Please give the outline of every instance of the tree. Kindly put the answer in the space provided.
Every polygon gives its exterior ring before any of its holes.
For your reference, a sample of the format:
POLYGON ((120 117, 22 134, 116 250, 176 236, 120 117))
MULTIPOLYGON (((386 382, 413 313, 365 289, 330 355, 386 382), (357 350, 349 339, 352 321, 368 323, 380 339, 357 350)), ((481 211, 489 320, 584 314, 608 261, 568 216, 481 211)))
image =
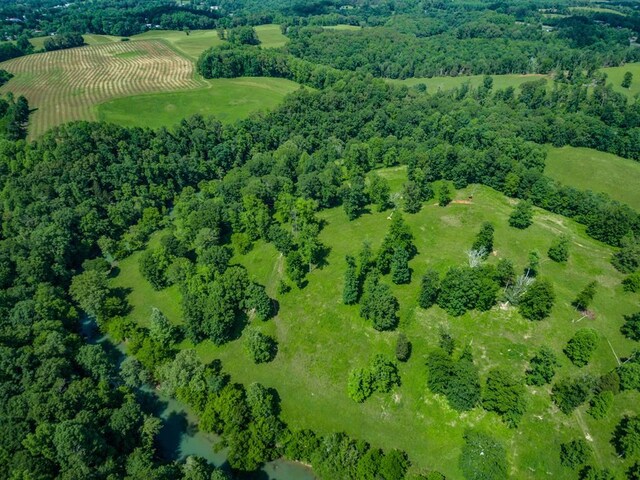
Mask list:
POLYGON ((593 389, 594 383, 593 378, 586 376, 581 377, 567 378, 559 381, 554 384, 552 390, 552 399, 561 411, 567 415, 571 414, 579 406, 586 402, 593 389))
POLYGON ((625 322, 620 330, 623 335, 627 338, 636 341, 640 341, 640 312, 629 315, 624 315, 625 322))
POLYGON ((227 38, 230 43, 238 45, 259 45, 260 41, 254 28, 250 26, 241 26, 229 29, 228 29, 226 33, 227 38))
POLYGON ((615 447, 618 454, 625 458, 632 458, 640 456, 640 416, 631 416, 625 415, 614 431, 612 442, 615 447))
POLYGON ((563 263, 567 261, 569 257, 569 239, 566 235, 562 235, 557 241, 552 244, 548 251, 548 255, 550 259, 554 261, 559 263, 563 263))
POLYGON ((377 205, 377 211, 382 212, 391 207, 390 192, 390 187, 388 181, 384 178, 374 173, 370 177, 370 182, 368 192, 369 192, 369 196, 372 202, 377 205))
POLYGON ((246 309, 255 313, 256 318, 262 321, 266 321, 274 315, 274 302, 268 295, 264 286, 251 281, 246 290, 246 299, 245 301, 246 309))
POLYGON ((520 201, 512 212, 509 218, 509 225, 516 228, 521 229, 525 229, 532 224, 533 214, 532 204, 528 201, 524 200, 525 201, 520 201))
POLYGON ((377 282, 373 282, 373 284, 365 286, 361 303, 361 316, 366 319, 371 320, 374 328, 379 331, 390 330, 394 329, 397 325, 398 321, 397 314, 399 307, 398 301, 392 293, 388 285, 377 282))
POLYGON ((560 463, 564 466, 575 470, 578 467, 583 465, 587 462, 590 455, 590 448, 584 439, 577 439, 560 445, 560 463))
POLYGON ((636 292, 640 292, 640 271, 634 273, 627 276, 622 282, 623 287, 624 291, 636 293, 636 292))
POLYGON ((349 377, 347 389, 349 397, 356 402, 361 403, 365 401, 373 392, 373 380, 371 374, 368 369, 359 368, 351 371, 349 377))
POLYGON ((400 212, 395 211, 393 215, 392 221, 387 234, 384 238, 377 257, 376 264, 381 273, 385 274, 389 272, 395 251, 401 248, 405 250, 411 258, 418 252, 413 242, 413 235, 400 212))
POLYGON ((139 268, 142 275, 151 285, 156 290, 161 290, 167 286, 167 282, 165 273, 169 266, 169 259, 164 253, 164 249, 160 249, 156 250, 146 250, 139 259, 139 268))
POLYGON ((355 175, 351 180, 350 184, 346 187, 343 196, 343 206, 349 220, 353 220, 359 217, 363 213, 364 209, 368 203, 369 199, 366 193, 364 178, 360 175, 355 175))
POLYGON ((151 314, 149 326, 149 334, 152 340, 160 345, 165 349, 171 348, 178 340, 178 330, 169 321, 165 315, 158 309, 154 307, 151 314))
POLYGON ((419 187, 415 182, 410 181, 404 184, 402 198, 403 196, 404 207, 404 211, 411 214, 414 214, 419 212, 422 206, 422 193, 419 187))
POLYGON ((404 333, 400 333, 397 339, 396 344, 395 353, 398 360, 402 362, 406 362, 409 358, 411 354, 412 345, 404 333))
POLYGON ((517 427, 522 417, 526 410, 527 404, 525 396, 525 386, 509 372, 499 368, 490 371, 488 375, 485 387, 483 390, 482 405, 486 410, 495 412, 502 417, 509 427, 513 428, 517 427))
POLYGON ((514 283, 516 278, 515 268, 512 262, 508 259, 499 259, 496 268, 496 278, 501 287, 506 287, 514 283))
POLYGON ((539 266, 540 260, 540 256, 538 252, 534 250, 534 251, 529 252, 528 257, 528 264, 524 271, 527 276, 535 277, 538 273, 539 266))
POLYGON ((452 193, 448 183, 443 182, 440 188, 438 198, 438 202, 439 206, 444 207, 448 205, 452 200, 452 193))
POLYGON ((625 390, 640 390, 640 364, 633 362, 628 362, 619 366, 616 370, 619 377, 620 389, 624 391, 625 390))
POLYGON ((611 408, 613 404, 614 398, 614 393, 608 390, 600 392, 593 397, 590 402, 590 407, 586 412, 595 419, 601 419, 606 417, 611 408))
POLYGON ((426 309, 432 307, 436 302, 438 297, 440 280, 438 272, 429 268, 422 278, 421 283, 421 287, 418 302, 419 306, 426 309))
POLYGON ((573 301, 572 304, 577 310, 582 311, 586 311, 594 297, 597 289, 598 284, 596 281, 592 281, 583 289, 573 301))
POLYGON ((358 299, 358 283, 356 263, 355 258, 350 255, 346 256, 347 269, 345 273, 345 277, 343 289, 343 303, 346 305, 351 305, 357 303, 358 299))
POLYGON ((519 301, 519 311, 523 317, 530 320, 539 321, 549 316, 555 300, 555 296, 553 287, 549 281, 544 279, 536 279, 532 285, 528 288, 519 301))
POLYGON ((459 459, 459 466, 466 480, 506 480, 508 477, 508 468, 506 452, 504 445, 488 435, 479 431, 471 430, 467 430, 463 436, 465 442, 462 448, 459 459))
POLYGON ((411 270, 408 264, 409 258, 409 254, 403 247, 395 248, 391 263, 392 282, 397 285, 410 283, 411 279, 411 270))
POLYGON ((632 72, 627 71, 624 75, 621 85, 624 88, 630 88, 631 84, 632 84, 633 76, 632 72))
POLYGON ((472 250, 484 252, 484 258, 487 258, 493 251, 494 232, 495 230, 493 225, 489 222, 484 222, 481 227, 472 246, 472 250))
POLYGON ((73 299, 79 304, 81 309, 89 315, 97 318, 101 318, 105 312, 107 299, 110 293, 105 273, 94 270, 88 270, 79 275, 75 276, 72 280, 70 288, 70 293, 73 299))
POLYGON ((598 342, 598 336, 596 331, 590 328, 584 328, 577 331, 574 336, 570 339, 563 351, 575 366, 582 367, 588 364, 595 349, 596 349, 598 342))
POLYGON ((380 476, 376 478, 395 479, 404 479, 408 469, 411 465, 411 463, 406 452, 394 449, 385 454, 381 459, 379 472, 380 476))
POLYGON ((553 378, 556 368, 560 365, 554 352, 548 347, 542 346, 530 360, 529 363, 529 367, 525 374, 526 383, 530 385, 539 386, 550 383, 553 378))
POLYGON ((275 357, 277 353, 277 344, 274 338, 264 334, 251 328, 246 334, 245 342, 244 345, 247 352, 254 363, 263 363, 272 361, 275 357))
POLYGON ((301 289, 304 284, 304 280, 309 267, 305 264, 301 255, 297 250, 293 250, 286 256, 286 271, 289 278, 301 289))

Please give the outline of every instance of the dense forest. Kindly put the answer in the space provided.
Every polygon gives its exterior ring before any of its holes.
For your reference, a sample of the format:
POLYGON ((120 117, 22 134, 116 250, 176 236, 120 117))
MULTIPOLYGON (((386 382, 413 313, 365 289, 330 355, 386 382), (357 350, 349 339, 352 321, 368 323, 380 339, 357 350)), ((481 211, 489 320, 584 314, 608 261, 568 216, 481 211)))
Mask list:
MULTIPOLYGON (((633 15, 613 28, 594 14, 554 22, 551 34, 540 29, 540 5, 420 2, 355 2, 347 15, 331 2, 220 2, 221 12, 205 2, 197 7, 103 0, 73 3, 48 18, 57 5, 44 1, 2 7, 2 15, 42 14, 36 24, 4 25, 5 36, 32 34, 34 28, 69 32, 47 50, 79 44, 78 31, 129 36, 157 23, 164 28, 207 28, 265 20, 265 10, 273 9, 269 21, 280 18, 291 43, 280 51, 233 44, 207 50, 197 63, 203 77, 280 76, 305 84, 273 111, 228 125, 196 115, 169 129, 125 128, 103 123, 77 122, 57 127, 33 142, 24 141, 30 108, 25 97, 0 99, 0 178, 3 213, 0 233, 0 478, 148 478, 221 479, 258 469, 264 463, 282 456, 311 465, 319 478, 443 479, 440 473, 428 470, 410 473, 411 460, 404 451, 386 450, 339 432, 327 435, 289 428, 280 415, 278 392, 259 384, 234 384, 221 361, 203 364, 192 350, 179 350, 176 345, 185 338, 196 344, 207 338, 219 346, 241 336, 254 363, 270 362, 278 350, 277 340, 244 326, 248 311, 264 322, 276 315, 277 303, 232 260, 233 251, 247 252, 258 239, 273 244, 285 259, 286 278, 279 290, 304 289, 310 269, 325 259, 320 210, 341 206, 352 221, 373 203, 383 210, 390 202, 388 185, 371 173, 380 167, 407 166, 403 211, 413 214, 437 194, 437 203, 447 206, 455 189, 481 183, 519 201, 508 222, 515 229, 531 225, 533 205, 578 221, 590 236, 617 249, 611 263, 628 277, 624 288, 640 290, 640 213, 606 196, 562 185, 545 175, 545 144, 588 147, 640 161, 640 103, 615 92, 597 68, 639 59, 639 49, 628 45, 638 26, 633 15), (228 453, 228 472, 214 468, 198 457, 175 462, 162 457, 154 440, 162 424, 155 414, 149 383, 188 405, 199 416, 199 429, 220 435, 228 453), (166 229, 159 246, 142 254, 139 269, 155 290, 176 284, 181 292, 185 326, 174 327, 155 309, 146 328, 129 321, 126 295, 108 283, 117 261, 144 247, 151 234, 166 229), (497 89, 488 75, 477 89, 467 85, 443 93, 392 85, 377 77, 554 72, 552 87, 543 80, 524 83, 520 88, 497 89), (87 316, 114 341, 126 343, 129 356, 119 364, 117 353, 86 337, 87 316), (367 26, 355 32, 321 30, 316 26, 335 22, 367 26), (427 13, 414 21, 410 15, 418 8, 427 13), (222 16, 237 8, 238 17, 222 16)), ((536 322, 548 317, 555 299, 552 282, 534 276, 540 258, 531 258, 525 288, 516 289, 514 265, 480 266, 479 259, 493 250, 493 225, 484 224, 471 250, 478 263, 439 274, 430 270, 421 280, 420 308, 437 305, 453 317, 494 307, 503 288, 524 318, 536 322)), ((524 385, 502 369, 493 369, 481 379, 470 348, 457 345, 443 332, 439 348, 426 356, 427 386, 459 413, 478 407, 497 413, 509 428, 517 429, 525 410, 524 385)), ((396 329, 398 303, 380 277, 389 273, 395 285, 409 282, 408 260, 415 254, 413 235, 400 214, 395 216, 379 251, 366 248, 347 259, 343 303, 360 306, 360 314, 379 332, 396 329)), ((552 351, 542 348, 531 360, 524 382, 534 386, 550 385, 549 399, 566 415, 588 402, 594 417, 607 410, 617 392, 640 388, 640 363, 635 353, 619 367, 596 378, 553 379, 557 362, 552 351)), ((506 447, 489 436, 471 430, 466 436, 459 466, 467 478, 508 478, 506 447), (491 470, 478 477, 478 458, 486 452, 491 470)), ((377 357, 350 375, 348 396, 360 404, 375 392, 387 392, 400 383, 395 360, 377 357)), ((616 451, 622 458, 636 458, 640 442, 638 416, 618 420, 613 435, 616 451)), ((580 469, 579 478, 614 478, 612 473, 584 464, 586 447, 577 440, 558 447, 564 463, 580 469)), ((576 367, 587 364, 594 349, 594 332, 584 328, 569 341, 564 352, 576 367)), ((621 333, 634 341, 640 340, 640 313, 628 316, 621 333)), ((579 311, 587 310, 598 286, 588 283, 573 302, 579 311)), ((560 237, 547 254, 553 262, 567 261, 567 240, 560 237)), ((405 362, 412 351, 407 338, 397 340, 396 360, 405 362)), ((627 478, 638 478, 639 464, 634 464, 627 478)), ((7 47, 26 54, 26 45, 7 47)))

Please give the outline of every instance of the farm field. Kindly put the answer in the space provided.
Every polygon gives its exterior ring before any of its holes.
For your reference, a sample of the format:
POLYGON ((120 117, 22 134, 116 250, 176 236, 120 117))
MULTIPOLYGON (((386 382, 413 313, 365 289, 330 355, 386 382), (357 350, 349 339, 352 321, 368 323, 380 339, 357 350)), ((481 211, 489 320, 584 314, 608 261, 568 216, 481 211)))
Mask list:
POLYGON ((96 120, 94 105, 116 97, 121 97, 148 92, 180 90, 202 86, 202 82, 194 79, 194 64, 173 51, 162 42, 153 41, 121 42, 31 55, 3 62, 0 67, 16 75, 0 89, 2 93, 10 91, 17 95, 25 95, 34 109, 30 119, 29 135, 32 139, 55 125, 74 120, 96 120))
POLYGON ((283 46, 287 43, 288 39, 285 35, 283 35, 278 24, 268 24, 264 25, 261 25, 254 27, 261 43, 261 48, 278 48, 283 46))
POLYGON ((640 93, 640 63, 631 63, 617 67, 609 67, 601 69, 601 71, 607 74, 607 83, 611 83, 613 85, 613 89, 618 92, 623 93, 629 97, 632 98, 640 93), (624 75, 628 71, 633 74, 633 79, 630 88, 623 88, 621 85, 624 75))
MULTIPOLYGON (((468 81, 473 87, 477 87, 481 85, 484 77, 483 75, 474 75, 472 76, 442 77, 420 78, 417 77, 400 80, 396 79, 387 79, 389 83, 411 86, 419 84, 426 84, 428 92, 434 92, 440 90, 449 90, 459 87, 468 81)), ((517 88, 523 83, 544 78, 550 78, 545 75, 529 74, 531 75, 492 75, 494 81, 493 86, 494 89, 503 89, 511 86, 517 88)))
POLYGON ((163 126, 168 127, 175 125, 181 119, 197 113, 203 115, 214 115, 223 122, 231 122, 246 117, 251 113, 273 108, 278 105, 285 95, 297 89, 299 85, 292 81, 276 78, 242 78, 206 80, 207 88, 169 93, 149 94, 116 99, 96 106, 97 119, 126 126, 139 126, 155 128, 163 126))
POLYGON ((159 40, 165 42, 178 52, 194 60, 204 51, 211 47, 219 45, 223 43, 219 38, 216 30, 193 30, 187 35, 184 31, 172 30, 151 30, 141 34, 130 37, 131 42, 136 42, 147 40, 159 40))
POLYGON ((637 189, 640 184, 640 162, 627 159, 608 153, 586 148, 578 148, 566 146, 561 148, 549 148, 547 157, 545 173, 564 184, 581 189, 608 194, 611 198, 627 204, 636 210, 640 210, 640 194, 637 189))
MULTIPOLYGON (((279 352, 273 363, 254 365, 245 354, 241 339, 218 348, 206 341, 196 348, 205 361, 220 358, 233 380, 248 384, 256 381, 277 389, 282 400, 283 418, 293 428, 311 428, 322 434, 342 431, 380 447, 405 449, 417 467, 438 469, 449 478, 462 478, 457 464, 464 430, 471 426, 486 430, 506 443, 513 479, 575 479, 575 472, 560 465, 557 450, 559 443, 578 438, 589 438, 595 453, 594 464, 620 471, 629 465, 616 457, 610 442, 612 429, 623 413, 630 413, 640 399, 638 392, 619 394, 608 417, 597 421, 585 414, 586 405, 569 417, 557 411, 549 399, 549 387, 528 388, 529 408, 518 430, 509 430, 496 416, 478 408, 462 415, 449 408, 445 400, 426 389, 425 355, 437 344, 440 328, 449 329, 459 345, 470 345, 483 379, 489 369, 499 365, 522 374, 529 358, 541 344, 551 346, 562 363, 556 378, 587 372, 605 372, 617 365, 612 349, 623 358, 635 347, 619 333, 623 315, 638 310, 635 298, 620 288, 621 275, 608 263, 612 249, 584 235, 584 228, 565 218, 536 209, 535 224, 523 232, 507 225, 513 202, 487 187, 471 186, 456 193, 460 201, 442 209, 430 200, 417 215, 403 214, 413 233, 419 254, 410 262, 413 273, 411 285, 393 286, 388 276, 384 279, 401 303, 399 331, 406 333, 413 345, 412 359, 399 367, 403 385, 390 394, 375 394, 362 405, 347 398, 347 379, 350 369, 366 365, 376 352, 392 358, 397 332, 378 332, 358 316, 358 306, 344 306, 341 301, 346 254, 357 254, 362 242, 369 241, 374 249, 379 246, 390 224, 390 212, 367 214, 350 223, 341 207, 319 213, 327 222, 320 239, 331 248, 327 265, 310 273, 307 288, 282 295, 275 293, 282 274, 283 260, 272 245, 258 242, 252 252, 233 259, 247 267, 252 278, 263 284, 281 306, 277 318, 254 326, 278 338, 279 352), (471 312, 455 319, 436 307, 424 310, 416 306, 420 278, 429 266, 442 272, 450 266, 466 264, 466 252, 484 220, 495 223, 495 255, 490 262, 509 257, 520 270, 526 265, 529 250, 541 252, 540 275, 553 280, 557 298, 551 318, 537 323, 522 319, 516 310, 496 308, 487 313, 471 312), (599 347, 591 364, 578 370, 562 353, 562 349, 578 328, 589 326, 599 331, 599 347), (579 316, 570 303, 580 289, 593 278, 601 285, 592 307, 596 318, 577 321, 579 316), (566 265, 557 264, 546 257, 548 247, 562 232, 571 236, 571 257, 566 265), (530 448, 534 445, 554 446, 550 448, 530 448)), ((112 285, 133 289, 129 299, 134 308, 132 318, 144 325, 153 306, 166 310, 167 318, 176 323, 183 321, 175 307, 180 301, 178 290, 153 291, 138 272, 139 252, 120 262, 120 273, 112 285)), ((380 171, 396 188, 407 175, 403 167, 380 171)))

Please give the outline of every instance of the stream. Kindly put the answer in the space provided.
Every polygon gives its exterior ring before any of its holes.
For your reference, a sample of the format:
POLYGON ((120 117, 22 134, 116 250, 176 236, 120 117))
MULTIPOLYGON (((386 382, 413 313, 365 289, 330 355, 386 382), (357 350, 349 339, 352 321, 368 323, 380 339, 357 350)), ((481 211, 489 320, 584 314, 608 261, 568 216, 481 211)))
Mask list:
MULTIPOLYGON (((189 413, 185 405, 173 398, 164 395, 148 385, 143 390, 149 397, 150 403, 158 407, 154 413, 164 422, 157 439, 160 454, 167 460, 179 460, 191 455, 202 457, 215 466, 228 470, 227 457, 227 450, 214 451, 214 446, 221 438, 198 430, 195 417, 189 413)), ((240 477, 244 479, 269 480, 316 480, 315 476, 310 468, 300 463, 282 459, 277 459, 264 465, 261 470, 240 477)), ((95 343, 106 344, 108 350, 117 350, 122 358, 126 355, 122 344, 115 344, 106 336, 102 336, 93 319, 85 318, 82 322, 82 332, 89 343, 95 343)))

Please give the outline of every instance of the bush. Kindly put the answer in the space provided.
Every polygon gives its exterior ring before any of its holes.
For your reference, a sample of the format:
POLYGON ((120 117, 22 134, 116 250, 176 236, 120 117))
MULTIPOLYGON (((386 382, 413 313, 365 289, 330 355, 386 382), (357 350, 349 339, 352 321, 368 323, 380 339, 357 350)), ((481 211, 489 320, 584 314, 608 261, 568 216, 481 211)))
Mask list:
POLYGON ((568 415, 585 402, 586 402, 594 387, 594 382, 592 378, 588 376, 563 379, 554 384, 551 397, 554 402, 562 412, 568 415))
POLYGON ((610 391, 606 390, 599 393, 592 398, 590 402, 590 407, 586 412, 595 419, 601 419, 606 417, 612 406, 614 398, 614 394, 610 391))
POLYGON ((272 361, 275 357, 277 353, 277 343, 275 339, 256 330, 251 329, 246 333, 245 344, 245 349, 254 363, 263 363, 272 361))
POLYGON ((598 336, 596 331, 590 328, 579 329, 575 334, 574 337, 570 339, 563 351, 575 366, 582 367, 588 364, 595 349, 596 349, 598 341, 598 336))
POLYGON ((397 339, 396 344, 395 353, 398 360, 402 362, 406 362, 410 358, 412 346, 410 342, 404 333, 400 333, 397 339))
POLYGON ((525 292, 519 302, 519 310, 523 317, 530 320, 539 321, 549 316, 555 300, 555 296, 553 287, 549 281, 542 279, 537 279, 525 292))
POLYGON ((640 341, 640 312, 633 314, 624 316, 625 322, 621 328, 621 332, 626 338, 637 341, 640 341))
POLYGON ((563 466, 574 469, 586 463, 589 457, 590 449, 585 440, 581 439, 577 439, 570 442, 561 444, 560 449, 560 461, 563 466))
POLYGON ((531 359, 529 363, 529 368, 526 372, 525 376, 525 380, 528 385, 540 386, 550 383, 550 382, 555 374, 555 369, 559 364, 555 354, 549 347, 542 346, 536 354, 531 359))
POLYGON ((622 282, 623 287, 624 291, 631 292, 640 292, 640 271, 639 271, 627 276, 622 282))
POLYGON ((516 228, 521 229, 526 229, 532 224, 533 214, 532 204, 528 201, 520 201, 510 215, 509 220, 509 225, 516 228))
POLYGON ((569 238, 564 235, 549 248, 548 253, 549 258, 554 261, 560 263, 566 262, 569 257, 569 238))

